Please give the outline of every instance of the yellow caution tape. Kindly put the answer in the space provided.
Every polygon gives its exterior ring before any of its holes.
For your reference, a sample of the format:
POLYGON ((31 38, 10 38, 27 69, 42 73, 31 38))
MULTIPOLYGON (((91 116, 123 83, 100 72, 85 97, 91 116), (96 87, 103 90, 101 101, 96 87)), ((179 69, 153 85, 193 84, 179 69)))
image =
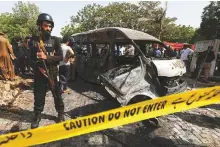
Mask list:
POLYGON ((62 123, 56 124, 51 125, 35 129, 8 134, 0 136, 0 147, 21 147, 40 144, 63 139, 84 134, 106 129, 139 121, 160 116, 169 114, 198 107, 211 104, 216 103, 220 101, 220 86, 216 86, 216 87, 200 89, 172 95, 167 96, 130 105, 107 111, 88 116, 66 121, 62 123))

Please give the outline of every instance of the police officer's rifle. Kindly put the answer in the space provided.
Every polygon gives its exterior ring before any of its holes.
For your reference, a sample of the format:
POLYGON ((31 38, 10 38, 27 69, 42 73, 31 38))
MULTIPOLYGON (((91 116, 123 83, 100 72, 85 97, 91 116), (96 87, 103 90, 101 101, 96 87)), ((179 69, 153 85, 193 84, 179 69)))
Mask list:
MULTIPOLYGON (((41 60, 43 64, 43 69, 42 67, 38 67, 41 73, 47 78, 49 82, 49 86, 51 91, 54 98, 56 97, 56 95, 54 87, 54 81, 50 74, 46 64, 45 61, 46 60, 41 59, 41 60)), ((45 55, 47 55, 46 48, 45 50, 44 44, 40 35, 39 34, 40 39, 40 43, 37 43, 38 50, 40 51, 41 48, 42 50, 43 51, 45 55)))

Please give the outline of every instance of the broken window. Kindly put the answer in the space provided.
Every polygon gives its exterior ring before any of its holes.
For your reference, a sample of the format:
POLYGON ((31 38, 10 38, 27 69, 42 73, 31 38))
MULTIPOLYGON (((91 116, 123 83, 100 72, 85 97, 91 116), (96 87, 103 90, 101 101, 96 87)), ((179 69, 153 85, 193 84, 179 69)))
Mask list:
POLYGON ((96 44, 96 52, 98 57, 103 58, 105 57, 110 49, 109 44, 96 44))
POLYGON ((90 44, 84 44, 80 45, 79 49, 80 47, 80 51, 78 51, 78 54, 89 57, 93 56, 92 55, 92 45, 90 44))

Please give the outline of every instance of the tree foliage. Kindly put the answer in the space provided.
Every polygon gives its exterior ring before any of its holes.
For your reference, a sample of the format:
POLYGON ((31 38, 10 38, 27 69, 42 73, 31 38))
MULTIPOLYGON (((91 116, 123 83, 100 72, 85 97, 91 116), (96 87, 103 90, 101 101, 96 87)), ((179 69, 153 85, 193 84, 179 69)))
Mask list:
POLYGON ((211 1, 208 6, 206 6, 203 10, 202 17, 202 21, 200 25, 200 28, 196 30, 196 32, 193 38, 194 41, 207 40, 213 39, 216 33, 217 29, 218 26, 219 28, 219 24, 216 23, 220 21, 220 2, 218 1, 211 1))
POLYGON ((196 30, 189 26, 189 27, 178 25, 175 24, 176 18, 172 18, 166 17, 166 7, 164 10, 161 6, 160 7, 161 3, 157 1, 142 1, 137 4, 139 5, 123 2, 114 2, 104 7, 96 4, 88 5, 86 6, 75 15, 71 17, 71 23, 68 25, 62 28, 61 34, 64 36, 70 36, 71 34, 90 30, 98 28, 109 27, 120 27, 129 28, 142 31, 150 34, 154 36, 159 38, 164 41, 186 42, 190 42, 193 35, 196 30))
POLYGON ((32 35, 36 34, 37 30, 36 26, 36 22, 37 16, 40 14, 39 9, 35 4, 27 2, 20 2, 16 3, 14 7, 12 8, 13 12, 11 13, 2 13, 0 16, 0 31, 5 32, 8 37, 11 40, 13 40, 17 38, 23 38, 26 36, 32 35))

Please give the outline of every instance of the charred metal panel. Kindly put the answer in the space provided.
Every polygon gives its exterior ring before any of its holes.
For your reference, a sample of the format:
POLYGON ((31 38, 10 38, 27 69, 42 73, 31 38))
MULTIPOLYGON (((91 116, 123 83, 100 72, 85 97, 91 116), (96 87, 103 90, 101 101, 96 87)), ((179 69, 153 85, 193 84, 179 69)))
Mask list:
POLYGON ((114 83, 116 87, 122 91, 126 95, 119 95, 119 94, 112 91, 107 87, 106 88, 107 91, 121 103, 121 105, 125 105, 136 95, 146 95, 152 98, 156 97, 155 94, 153 94, 151 87, 151 86, 144 78, 146 68, 142 69, 141 65, 132 69, 131 68, 133 67, 129 66, 124 66, 113 72, 110 74, 109 75, 109 80, 110 80, 114 83))
POLYGON ((86 40, 86 37, 88 37, 88 40, 86 41, 99 42, 109 42, 109 40, 108 36, 106 32, 108 32, 112 31, 116 32, 116 38, 115 36, 116 41, 119 40, 145 40, 152 41, 161 42, 160 40, 146 33, 139 31, 126 28, 114 27, 108 27, 104 28, 101 28, 93 30, 92 30, 86 32, 74 34, 72 36, 77 42, 81 42, 86 40), (91 37, 90 35, 91 33, 91 37))

